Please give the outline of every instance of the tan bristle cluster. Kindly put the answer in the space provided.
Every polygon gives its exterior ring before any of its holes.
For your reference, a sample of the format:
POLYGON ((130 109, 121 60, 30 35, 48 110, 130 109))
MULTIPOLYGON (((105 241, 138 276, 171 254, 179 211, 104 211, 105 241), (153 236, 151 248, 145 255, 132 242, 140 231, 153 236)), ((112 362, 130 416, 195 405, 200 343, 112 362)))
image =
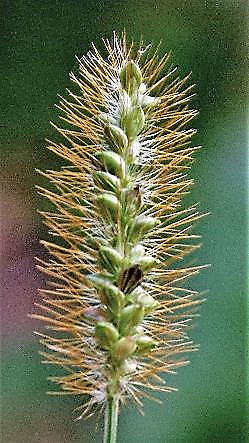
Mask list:
POLYGON ((58 171, 49 170, 44 174, 52 184, 48 189, 38 188, 40 193, 50 201, 54 208, 53 212, 41 212, 54 240, 42 242, 52 256, 49 262, 40 261, 40 269, 50 277, 49 287, 41 290, 43 298, 39 308, 42 312, 33 316, 45 322, 51 334, 37 333, 48 351, 41 353, 47 363, 61 366, 65 374, 50 378, 67 394, 90 395, 81 415, 90 415, 96 406, 104 407, 109 400, 116 396, 122 404, 131 397, 141 410, 143 396, 150 396, 147 390, 168 392, 174 390, 166 385, 164 374, 173 374, 175 369, 187 363, 183 354, 196 349, 186 334, 200 298, 197 292, 183 286, 186 280, 200 271, 201 267, 180 267, 182 258, 199 246, 193 243, 199 237, 191 233, 192 223, 200 217, 195 206, 183 208, 181 201, 194 182, 188 176, 193 154, 198 148, 191 146, 190 140, 195 131, 185 127, 197 112, 187 108, 191 97, 192 86, 185 86, 190 76, 180 80, 173 68, 167 68, 169 55, 160 56, 150 46, 127 44, 125 34, 119 39, 114 33, 112 42, 104 41, 106 54, 103 58, 95 47, 79 60, 79 75, 69 74, 78 92, 68 91, 68 99, 61 98, 59 109, 63 112, 62 120, 68 124, 68 129, 55 127, 64 138, 64 143, 50 142, 49 149, 67 161, 66 165, 58 171))

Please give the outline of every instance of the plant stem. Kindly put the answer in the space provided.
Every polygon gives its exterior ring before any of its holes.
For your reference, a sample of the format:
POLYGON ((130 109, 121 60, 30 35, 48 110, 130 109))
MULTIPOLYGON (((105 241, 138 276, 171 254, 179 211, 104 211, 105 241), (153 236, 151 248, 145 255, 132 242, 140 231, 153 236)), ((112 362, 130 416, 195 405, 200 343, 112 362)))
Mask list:
POLYGON ((104 443, 114 443, 116 442, 117 430, 118 417, 119 403, 119 396, 117 395, 113 395, 115 396, 109 398, 107 404, 105 414, 105 422, 104 439, 104 443))

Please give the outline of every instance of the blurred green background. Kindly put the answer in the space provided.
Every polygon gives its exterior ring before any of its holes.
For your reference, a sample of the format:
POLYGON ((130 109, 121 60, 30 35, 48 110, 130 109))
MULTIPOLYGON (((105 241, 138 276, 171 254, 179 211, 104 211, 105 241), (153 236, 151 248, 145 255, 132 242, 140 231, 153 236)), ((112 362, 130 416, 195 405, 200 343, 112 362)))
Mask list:
POLYGON ((119 442, 156 443, 202 443, 229 442, 233 443, 249 441, 246 437, 245 390, 245 336, 247 271, 246 264, 247 221, 246 216, 246 147, 248 128, 246 119, 248 48, 246 25, 248 18, 247 1, 149 0, 140 1, 13 0, 2 2, 1 58, 3 94, 1 99, 2 113, 1 159, 2 221, 2 281, 3 305, 1 325, 2 339, 2 441, 10 443, 80 443, 101 442, 102 421, 95 430, 95 420, 72 422, 72 410, 80 404, 80 398, 46 396, 45 391, 51 388, 46 378, 53 370, 40 364, 37 342, 31 331, 41 326, 28 318, 34 300, 38 300, 36 289, 43 284, 43 278, 35 269, 34 256, 42 257, 44 252, 38 242, 39 237, 46 238, 47 234, 35 209, 42 205, 34 189, 34 183, 41 183, 41 178, 34 173, 35 166, 41 169, 57 167, 58 163, 45 149, 45 137, 54 137, 48 120, 55 120, 57 114, 53 105, 57 100, 57 95, 69 87, 68 72, 77 69, 75 54, 80 56, 87 51, 92 40, 101 48, 101 37, 111 37, 113 29, 120 33, 125 27, 129 38, 139 39, 142 33, 147 43, 162 40, 162 51, 173 50, 173 60, 183 75, 191 71, 197 94, 194 104, 201 112, 194 124, 199 130, 194 143, 204 145, 194 164, 192 174, 196 182, 191 199, 200 201, 200 210, 212 213, 198 225, 198 231, 203 235, 203 246, 196 256, 199 264, 212 263, 211 267, 192 281, 192 286, 201 290, 209 289, 207 302, 202 306, 201 315, 190 335, 201 345, 199 352, 191 355, 191 364, 169 379, 171 385, 180 388, 178 393, 160 396, 163 406, 145 401, 144 418, 131 406, 122 412, 119 429, 119 442))

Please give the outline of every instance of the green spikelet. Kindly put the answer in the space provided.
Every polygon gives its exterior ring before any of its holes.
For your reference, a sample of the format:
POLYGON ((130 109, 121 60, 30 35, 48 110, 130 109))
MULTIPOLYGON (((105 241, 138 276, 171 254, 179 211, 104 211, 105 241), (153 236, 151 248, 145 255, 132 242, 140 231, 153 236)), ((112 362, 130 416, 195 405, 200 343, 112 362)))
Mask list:
POLYGON ((187 109, 192 87, 184 88, 188 77, 181 80, 175 76, 175 70, 167 73, 168 54, 160 57, 148 47, 128 45, 124 33, 119 40, 114 33, 113 42, 105 41, 106 55, 102 57, 94 45, 91 51, 79 61, 79 76, 69 75, 77 88, 77 93, 69 92, 69 99, 61 99, 60 108, 69 128, 56 128, 65 139, 65 143, 50 143, 49 149, 68 162, 60 171, 49 171, 45 174, 53 185, 53 190, 39 188, 40 193, 52 202, 55 211, 43 213, 49 231, 55 238, 55 242, 43 242, 52 257, 50 262, 41 262, 40 268, 49 275, 54 285, 42 290, 44 314, 33 315, 47 323, 52 335, 40 334, 42 344, 48 348, 43 354, 48 362, 68 368, 69 372, 52 379, 66 394, 90 395, 81 415, 86 416, 99 407, 106 407, 106 422, 105 441, 115 442, 114 429, 117 418, 118 405, 130 398, 140 407, 147 390, 168 392, 174 389, 165 385, 165 375, 188 361, 179 355, 196 349, 185 335, 195 307, 200 301, 196 292, 182 285, 192 275, 198 273, 201 267, 179 267, 179 260, 197 247, 193 241, 197 236, 191 234, 192 223, 200 217, 194 206, 183 210, 181 200, 192 184, 192 180, 186 176, 196 148, 190 146, 190 138, 196 131, 184 128, 197 112, 187 109))

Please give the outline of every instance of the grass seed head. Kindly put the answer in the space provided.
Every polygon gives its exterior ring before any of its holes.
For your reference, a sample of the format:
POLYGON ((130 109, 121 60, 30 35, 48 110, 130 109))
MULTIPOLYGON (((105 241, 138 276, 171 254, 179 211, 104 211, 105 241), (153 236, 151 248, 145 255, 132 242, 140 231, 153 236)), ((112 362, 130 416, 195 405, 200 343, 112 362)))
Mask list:
POLYGON ((196 148, 191 146, 191 138, 195 131, 188 126, 197 113, 188 107, 192 94, 192 86, 186 86, 190 76, 180 80, 175 69, 167 69, 169 55, 159 56, 158 49, 127 43, 124 32, 119 39, 114 33, 112 41, 104 40, 105 54, 101 55, 95 46, 79 60, 79 72, 76 77, 72 72, 70 76, 77 92, 68 91, 67 99, 61 98, 59 106, 65 125, 61 128, 55 127, 65 141, 57 143, 50 142, 49 149, 65 160, 65 166, 58 171, 45 172, 52 185, 47 189, 39 188, 39 192, 53 205, 51 212, 43 212, 45 222, 54 240, 43 243, 52 258, 46 262, 40 260, 40 268, 50 277, 50 286, 42 290, 43 301, 34 317, 45 322, 50 335, 40 333, 41 342, 47 349, 42 354, 46 362, 61 366, 65 373, 51 379, 66 393, 90 396, 81 416, 88 415, 97 406, 104 404, 116 394, 124 404, 129 397, 141 408, 141 397, 146 396, 148 390, 169 392, 174 389, 166 386, 164 375, 171 374, 178 367, 187 364, 184 353, 197 349, 187 337, 190 321, 200 300, 198 293, 183 286, 189 277, 199 272, 201 267, 181 266, 181 259, 198 247, 193 243, 196 237, 191 232, 192 224, 200 217, 195 206, 183 208, 182 199, 194 183, 188 175, 196 148))

